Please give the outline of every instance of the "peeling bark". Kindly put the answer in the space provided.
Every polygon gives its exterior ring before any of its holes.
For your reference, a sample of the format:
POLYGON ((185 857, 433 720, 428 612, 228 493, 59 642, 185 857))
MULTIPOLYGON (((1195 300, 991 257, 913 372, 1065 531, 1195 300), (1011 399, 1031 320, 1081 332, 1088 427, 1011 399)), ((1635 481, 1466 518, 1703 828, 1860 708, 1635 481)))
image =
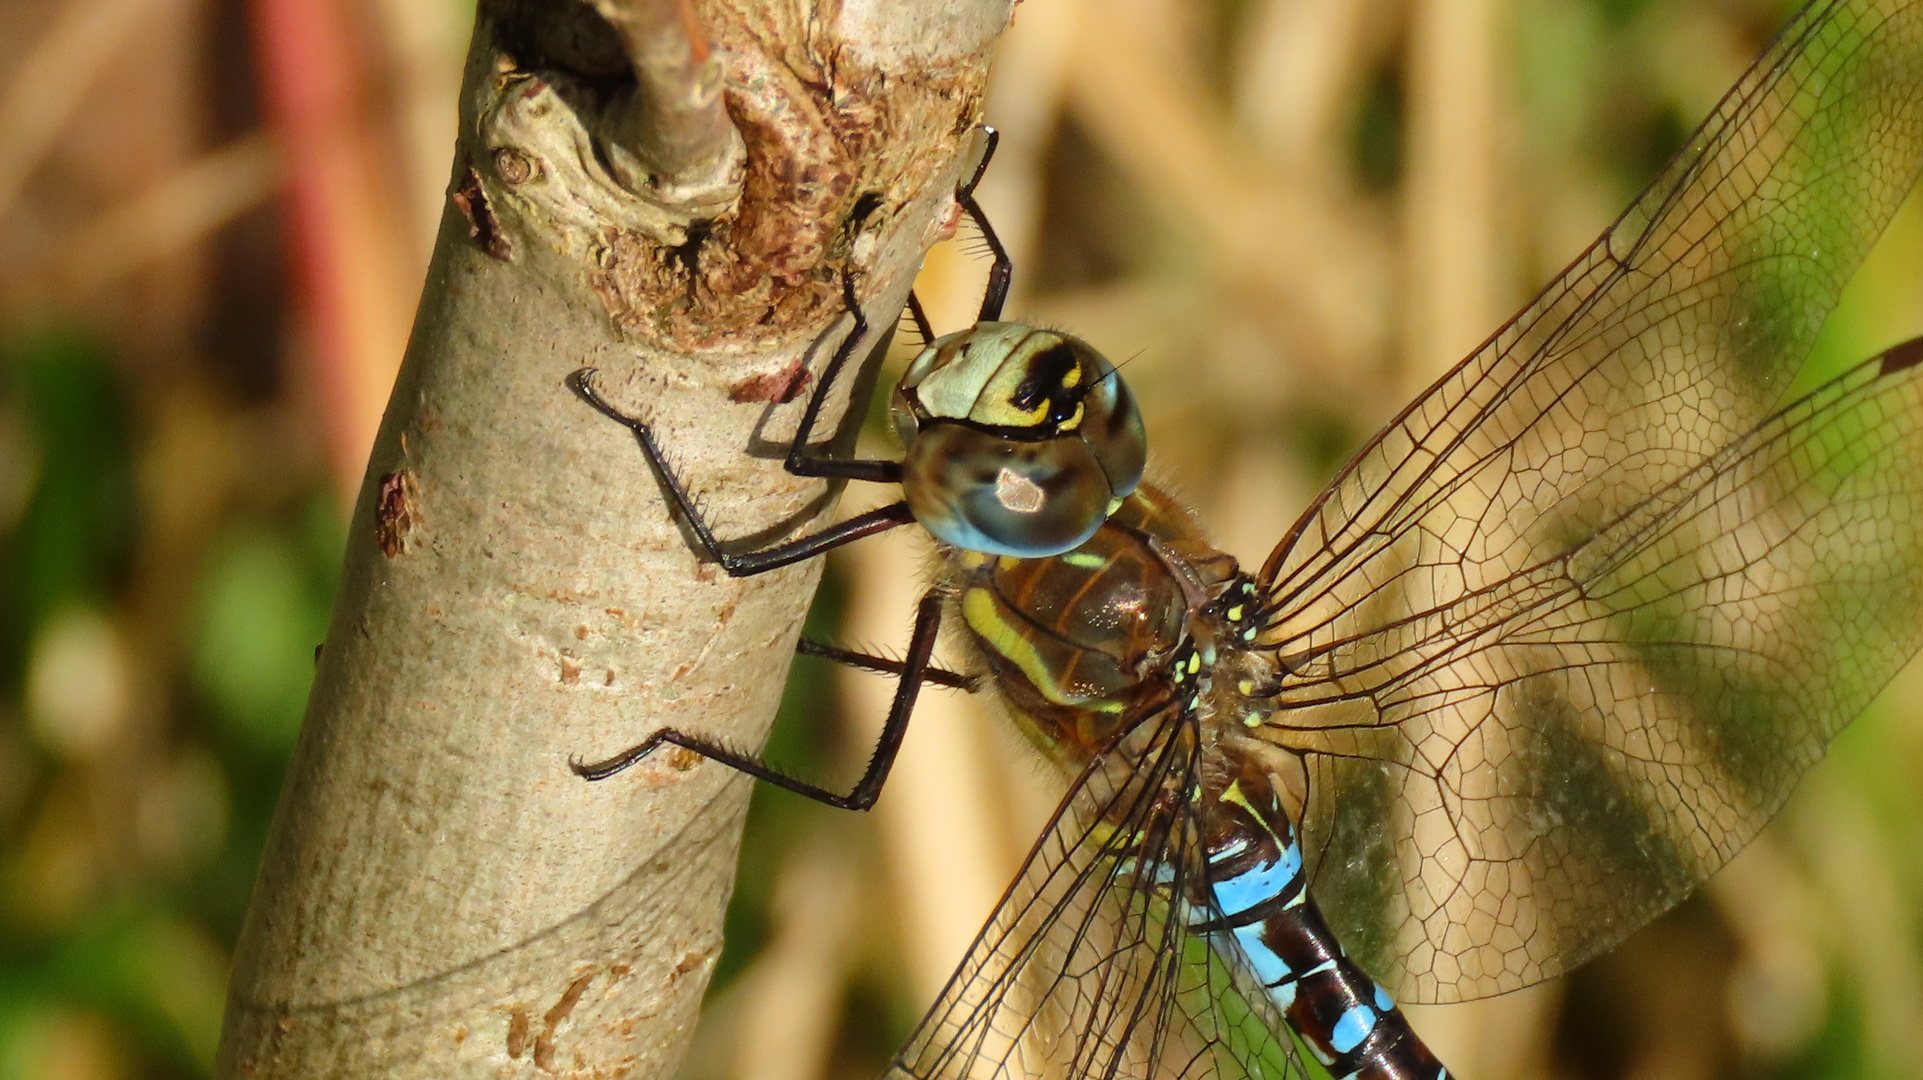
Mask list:
POLYGON ((616 406, 650 419, 723 535, 771 534, 818 525, 832 509, 833 491, 787 474, 770 448, 794 427, 809 380, 848 329, 837 282, 853 271, 871 324, 891 327, 923 252, 952 221, 952 188, 972 148, 989 54, 1010 0, 710 0, 693 8, 725 71, 725 108, 745 152, 731 206, 709 219, 684 199, 629 189, 608 168, 606 110, 632 105, 635 60, 593 8, 567 0, 483 0, 466 70, 453 182, 412 338, 356 507, 341 592, 235 965, 218 1070, 220 1077, 668 1076, 678 1063, 715 958, 749 784, 721 767, 663 754, 602 785, 576 779, 568 761, 605 757, 666 724, 753 746, 766 734, 818 568, 808 564, 738 582, 694 557, 630 437, 569 394, 563 378, 589 365, 616 406))

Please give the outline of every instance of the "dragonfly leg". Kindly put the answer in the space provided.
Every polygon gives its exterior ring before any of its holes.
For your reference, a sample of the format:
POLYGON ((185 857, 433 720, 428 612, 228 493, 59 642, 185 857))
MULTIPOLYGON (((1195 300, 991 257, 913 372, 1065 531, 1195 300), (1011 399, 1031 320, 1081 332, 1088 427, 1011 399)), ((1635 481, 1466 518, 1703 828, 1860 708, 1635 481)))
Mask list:
POLYGON ((1013 269, 1011 257, 980 206, 974 194, 999 144, 999 132, 991 126, 984 125, 985 145, 983 153, 968 181, 957 190, 956 199, 975 223, 991 253, 993 260, 984 297, 978 315, 978 322, 999 321, 1010 290, 1013 269))
POLYGON ((847 363, 867 335, 869 325, 855 291, 856 274, 844 273, 842 279, 844 308, 853 324, 817 380, 792 439, 784 466, 794 475, 899 484, 901 476, 901 462, 882 460, 838 460, 821 455, 810 442, 815 425, 847 363))
MULTIPOLYGON (((750 552, 725 553, 686 487, 672 470, 651 426, 618 410, 594 388, 594 369, 585 366, 567 377, 567 386, 601 414, 635 432, 640 448, 703 551, 731 577, 750 577, 789 565, 914 520, 906 502, 891 503, 799 538, 750 552)), ((842 305, 854 323, 817 379, 788 448, 785 466, 793 476, 894 484, 902 483, 902 462, 882 459, 834 459, 816 450, 810 439, 848 360, 867 337, 869 326, 856 291, 855 273, 842 273, 842 305)), ((994 259, 980 313, 983 319, 999 319, 1013 271, 1007 249, 975 200, 975 189, 1000 143, 1000 134, 985 126, 986 145, 967 182, 956 189, 956 198, 982 232, 994 259)), ((920 300, 910 292, 907 306, 924 341, 934 338, 920 300)))
MULTIPOLYGON (((856 342, 865 335, 868 325, 854 294, 852 278, 844 275, 844 304, 856 325, 822 374, 799 426, 787 460, 787 468, 798 475, 899 482, 901 463, 884 461, 838 461, 811 455, 808 440, 818 415, 856 342)), ((967 181, 957 188, 955 197, 980 231, 993 259, 978 321, 999 321, 1012 283, 1012 258, 973 195, 999 146, 999 131, 990 125, 981 126, 986 138, 983 152, 967 181)), ((917 296, 910 290, 907 306, 924 344, 934 339, 933 329, 917 296)))
POLYGON ((692 496, 673 470, 647 423, 618 411, 599 394, 594 385, 595 368, 582 368, 572 373, 567 380, 570 389, 598 411, 633 431, 650 465, 666 489, 675 508, 693 532, 702 552, 734 577, 750 576, 805 560, 854 540, 914 521, 906 503, 899 501, 832 525, 812 534, 756 551, 734 554, 725 552, 702 515, 692 496))
POLYGON ((935 336, 932 326, 916 293, 911 289, 907 302, 907 310, 915 326, 923 347, 933 341, 935 336))
MULTIPOLYGON (((822 373, 799 425, 787 459, 787 469, 798 475, 899 483, 901 463, 889 461, 840 461, 814 455, 808 441, 816 420, 855 345, 864 337, 869 326, 856 298, 851 275, 844 275, 844 304, 855 325, 822 373)), ((977 321, 999 321, 1012 281, 1012 259, 974 196, 999 144, 999 131, 984 124, 985 146, 968 180, 956 189, 956 199, 977 226, 994 259, 977 321)), ((911 289, 907 305, 924 345, 936 336, 918 298, 911 289)))
MULTIPOLYGON (((823 658, 847 666, 889 675, 901 675, 905 669, 905 662, 803 639, 797 643, 797 654, 823 658)), ((923 670, 923 683, 972 692, 978 690, 982 680, 978 677, 963 674, 932 666, 923 670)))
POLYGON ((913 636, 906 657, 897 665, 890 660, 878 663, 900 667, 901 677, 892 706, 864 773, 847 794, 838 793, 781 772, 754 756, 737 752, 715 742, 669 728, 658 730, 638 745, 600 762, 570 762, 574 773, 591 781, 606 779, 627 769, 664 745, 677 746, 735 770, 816 801, 841 809, 864 810, 873 807, 896 759, 922 683, 943 681, 931 674, 930 663, 941 617, 941 597, 931 590, 919 603, 913 636))
MULTIPOLYGON (((584 402, 633 431, 646 457, 705 554, 733 577, 750 576, 801 562, 839 546, 914 521, 905 500, 887 505, 799 538, 757 550, 737 553, 725 552, 646 422, 623 414, 600 396, 593 383, 594 368, 580 368, 568 377, 568 385, 584 402)), ((898 484, 901 479, 901 462, 888 460, 839 460, 822 455, 810 442, 813 430, 850 358, 867 338, 869 325, 856 292, 856 273, 842 275, 842 298, 852 324, 816 382, 790 444, 783 466, 792 474, 807 477, 898 484)), ((981 230, 995 258, 980 317, 997 319, 1006 298, 1013 269, 1007 252, 972 195, 993 156, 1000 137, 993 127, 985 127, 987 141, 981 158, 967 182, 957 189, 957 199, 981 230)), ((908 307, 924 340, 932 340, 932 330, 918 299, 911 292, 908 307)))

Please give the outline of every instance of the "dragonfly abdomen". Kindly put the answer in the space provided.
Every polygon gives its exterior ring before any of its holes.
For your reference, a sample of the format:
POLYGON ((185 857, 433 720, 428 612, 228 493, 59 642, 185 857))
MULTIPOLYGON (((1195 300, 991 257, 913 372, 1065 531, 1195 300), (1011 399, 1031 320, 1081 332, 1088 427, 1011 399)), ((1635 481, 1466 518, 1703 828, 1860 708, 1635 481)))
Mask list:
POLYGON ((1307 879, 1295 832, 1267 783, 1244 774, 1222 793, 1209 832, 1207 863, 1212 912, 1204 927, 1213 948, 1232 960, 1241 959, 1314 1056, 1339 1080, 1444 1080, 1448 1073, 1412 1029, 1389 995, 1348 958, 1307 892, 1307 879))

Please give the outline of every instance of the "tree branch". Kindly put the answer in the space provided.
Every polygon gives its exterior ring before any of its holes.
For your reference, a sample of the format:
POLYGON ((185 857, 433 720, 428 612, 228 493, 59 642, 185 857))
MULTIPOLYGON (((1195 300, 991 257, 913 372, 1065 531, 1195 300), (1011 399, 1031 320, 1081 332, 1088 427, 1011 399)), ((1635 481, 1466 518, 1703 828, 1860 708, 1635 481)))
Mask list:
POLYGON ((455 180, 411 341, 355 511, 341 592, 235 964, 218 1071, 222 1077, 669 1075, 679 1061, 714 961, 749 784, 719 768, 663 755, 600 785, 573 776, 568 761, 604 757, 665 724, 753 747, 766 734, 818 568, 808 564, 746 580, 729 579, 692 555, 628 433, 573 398, 563 381, 578 366, 600 368, 599 388, 624 412, 649 418, 724 536, 803 529, 832 511, 832 491, 784 472, 774 452, 801 413, 800 392, 847 329, 838 281, 854 272, 871 324, 891 326, 926 247, 941 235, 978 116, 990 48, 1008 18, 1009 0, 850 0, 818 10, 796 0, 709 0, 697 10, 725 77, 727 114, 744 150, 736 203, 709 219, 664 187, 629 188, 610 172, 593 134, 646 53, 582 3, 482 0, 464 80, 455 180))
POLYGON ((593 6, 616 32, 632 65, 637 85, 607 115, 605 126, 611 170, 622 185, 637 193, 652 193, 654 200, 703 217, 721 212, 736 198, 745 149, 722 104, 722 66, 696 20, 689 0, 593 0, 593 6))

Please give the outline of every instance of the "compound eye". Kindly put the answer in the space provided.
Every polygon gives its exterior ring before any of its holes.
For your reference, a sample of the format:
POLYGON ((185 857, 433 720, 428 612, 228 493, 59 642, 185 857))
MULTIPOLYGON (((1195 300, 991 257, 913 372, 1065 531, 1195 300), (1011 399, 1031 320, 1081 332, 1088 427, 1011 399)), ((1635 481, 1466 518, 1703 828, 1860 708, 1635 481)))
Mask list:
POLYGON ((1082 402, 1085 412, 1078 430, 1103 470, 1114 494, 1123 497, 1133 492, 1142 478, 1146 465, 1146 434, 1139 411, 1125 383, 1104 361, 1107 376, 1090 386, 1082 402))
POLYGON ((922 430, 908 449, 903 470, 903 493, 918 522, 940 541, 963 549, 1024 558, 1049 557, 1074 549, 1091 537, 1101 525, 1114 494, 1102 467, 1083 440, 1071 437, 1027 442, 1004 439, 960 424, 936 423, 922 430))

